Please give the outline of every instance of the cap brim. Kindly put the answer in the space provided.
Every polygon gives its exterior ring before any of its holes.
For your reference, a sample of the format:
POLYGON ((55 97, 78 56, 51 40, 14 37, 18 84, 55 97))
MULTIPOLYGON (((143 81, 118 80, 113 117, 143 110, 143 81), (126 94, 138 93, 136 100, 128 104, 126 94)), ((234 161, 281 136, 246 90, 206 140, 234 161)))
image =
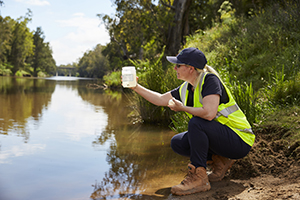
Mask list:
POLYGON ((183 63, 176 58, 178 57, 172 56, 166 56, 166 59, 170 62, 176 64, 186 64, 184 63, 183 63))

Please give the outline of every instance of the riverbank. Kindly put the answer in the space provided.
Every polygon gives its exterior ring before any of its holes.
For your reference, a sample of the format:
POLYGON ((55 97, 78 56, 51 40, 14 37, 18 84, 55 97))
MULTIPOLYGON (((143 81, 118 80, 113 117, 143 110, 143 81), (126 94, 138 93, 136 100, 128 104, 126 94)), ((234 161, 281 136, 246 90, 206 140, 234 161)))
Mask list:
POLYGON ((274 127, 267 126, 258 131, 256 141, 249 155, 243 159, 237 161, 232 167, 230 171, 222 181, 214 183, 211 183, 211 190, 207 192, 181 197, 170 197, 166 199, 187 199, 191 200, 218 199, 239 199, 246 200, 253 199, 257 200, 261 199, 300 199, 300 172, 299 147, 296 142, 293 146, 285 146, 286 142, 283 136, 288 131, 280 127, 272 126, 274 127), (265 133, 269 130, 269 134, 265 133))
MULTIPOLYGON (((256 200, 271 199, 269 200, 280 199, 289 199, 293 200, 300 199, 300 168, 299 151, 297 156, 295 150, 300 147, 296 143, 292 146, 285 146, 286 141, 283 136, 288 130, 278 126, 268 126, 262 127, 256 133, 257 137, 256 141, 250 153, 244 158, 235 162, 235 163, 222 181, 211 183, 211 190, 206 192, 183 196, 173 196, 170 191, 171 187, 160 188, 155 191, 150 191, 150 189, 138 199, 158 199, 181 200, 215 200, 220 199, 243 200, 247 200, 251 199, 256 200), (153 192, 154 194, 148 195, 153 192)), ((176 177, 166 177, 160 182, 164 182, 164 185, 174 185, 178 183, 183 179, 186 172, 183 172, 176 177)))
MULTIPOLYGON (((122 194, 115 198, 111 195, 109 199, 113 199, 166 200, 244 200, 264 200, 285 199, 296 200, 300 199, 300 171, 299 148, 296 141, 292 146, 287 145, 288 138, 286 134, 293 138, 297 133, 291 135, 289 129, 282 128, 278 123, 278 126, 262 126, 256 130, 256 141, 250 153, 244 158, 235 162, 231 169, 221 182, 211 182, 211 190, 205 192, 182 196, 171 195, 171 187, 179 183, 183 180, 186 173, 186 164, 182 163, 178 163, 182 168, 181 172, 175 174, 171 172, 167 174, 156 173, 155 177, 145 183, 147 186, 144 191, 138 194, 130 193, 122 194)), ((98 195, 92 195, 91 199, 99 199, 98 195)), ((164 170, 171 170, 167 166, 164 170)), ((185 161, 188 163, 188 159, 185 161)))

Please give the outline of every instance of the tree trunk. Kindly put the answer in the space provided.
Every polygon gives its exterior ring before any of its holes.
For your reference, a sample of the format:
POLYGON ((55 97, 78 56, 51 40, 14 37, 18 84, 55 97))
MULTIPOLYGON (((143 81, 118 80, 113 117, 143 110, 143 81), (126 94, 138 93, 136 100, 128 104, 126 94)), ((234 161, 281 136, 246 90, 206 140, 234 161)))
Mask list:
MULTIPOLYGON (((172 6, 170 6, 175 13, 174 17, 174 21, 173 24, 171 24, 169 28, 167 41, 166 48, 166 52, 165 50, 166 55, 177 55, 179 50, 181 49, 183 44, 185 43, 184 39, 184 35, 185 36, 189 34, 188 15, 189 9, 191 4, 191 0, 174 0, 174 2, 172 6)), ((165 2, 164 5, 166 5, 165 2)))

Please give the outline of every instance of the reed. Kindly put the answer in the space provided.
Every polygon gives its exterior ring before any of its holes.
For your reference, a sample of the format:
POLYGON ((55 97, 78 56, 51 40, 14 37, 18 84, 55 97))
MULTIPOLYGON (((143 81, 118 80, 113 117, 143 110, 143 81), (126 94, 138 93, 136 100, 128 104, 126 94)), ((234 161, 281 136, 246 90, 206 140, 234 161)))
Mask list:
POLYGON ((239 106, 240 108, 244 113, 251 126, 258 120, 257 118, 258 114, 260 111, 260 109, 257 103, 258 97, 257 92, 256 94, 253 90, 252 83, 248 84, 244 82, 242 84, 238 81, 231 83, 228 84, 231 89, 233 95, 235 100, 239 106))
POLYGON ((292 78, 287 79, 285 74, 284 71, 284 65, 281 72, 275 72, 275 74, 270 74, 270 77, 272 77, 272 81, 270 81, 271 83, 265 88, 266 98, 267 98, 270 105, 270 106, 274 107, 278 107, 280 108, 288 106, 299 106, 300 104, 300 74, 299 72, 295 74, 292 78))
MULTIPOLYGON (((139 76, 139 83, 147 88, 160 93, 164 93, 169 91, 179 86, 183 81, 177 80, 175 71, 174 71, 172 66, 168 64, 166 69, 164 69, 162 60, 164 56, 164 51, 158 59, 153 60, 137 61, 132 61, 132 63, 136 68, 138 72, 139 76)), ((167 107, 156 106, 149 102, 139 95, 135 93, 130 97, 132 102, 136 102, 135 107, 144 123, 152 123, 159 124, 163 125, 171 123, 171 118, 174 113, 167 107)))

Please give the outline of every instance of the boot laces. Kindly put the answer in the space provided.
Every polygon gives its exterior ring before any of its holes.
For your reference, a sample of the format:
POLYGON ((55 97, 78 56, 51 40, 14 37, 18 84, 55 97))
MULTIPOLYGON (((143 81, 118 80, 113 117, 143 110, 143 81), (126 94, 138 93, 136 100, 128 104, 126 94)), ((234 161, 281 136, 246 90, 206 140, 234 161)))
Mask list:
POLYGON ((185 179, 180 183, 183 184, 187 184, 194 181, 195 179, 196 181, 196 174, 191 172, 192 171, 187 171, 189 172, 185 175, 185 179))

